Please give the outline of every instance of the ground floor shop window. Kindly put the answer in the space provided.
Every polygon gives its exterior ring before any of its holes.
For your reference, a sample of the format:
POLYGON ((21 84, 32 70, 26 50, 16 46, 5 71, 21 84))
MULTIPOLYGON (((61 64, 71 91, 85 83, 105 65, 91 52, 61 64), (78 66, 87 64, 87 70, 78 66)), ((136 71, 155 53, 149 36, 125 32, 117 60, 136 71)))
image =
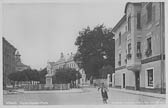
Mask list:
POLYGON ((153 73, 153 69, 148 69, 147 72, 147 79, 148 83, 147 81, 148 87, 153 87, 153 81, 154 83, 153 76, 154 78, 153 73))

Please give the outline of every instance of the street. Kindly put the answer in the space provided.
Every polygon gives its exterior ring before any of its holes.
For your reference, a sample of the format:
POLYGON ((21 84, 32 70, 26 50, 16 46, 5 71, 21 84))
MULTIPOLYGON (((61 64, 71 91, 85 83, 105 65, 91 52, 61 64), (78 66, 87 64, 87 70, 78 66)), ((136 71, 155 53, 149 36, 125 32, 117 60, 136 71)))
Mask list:
MULTIPOLYGON (((65 93, 27 93, 20 93, 7 95, 3 95, 3 100, 4 105, 13 105, 17 104, 26 105, 36 104, 45 105, 101 105, 103 104, 101 96, 100 91, 97 91, 97 88, 85 88, 84 87, 83 92, 65 93)), ((150 97, 146 96, 131 94, 119 91, 114 91, 109 89, 108 96, 109 94, 109 97, 108 104, 112 104, 116 105, 121 104, 131 104, 129 105, 136 104, 158 104, 165 103, 165 99, 161 98, 150 97)))

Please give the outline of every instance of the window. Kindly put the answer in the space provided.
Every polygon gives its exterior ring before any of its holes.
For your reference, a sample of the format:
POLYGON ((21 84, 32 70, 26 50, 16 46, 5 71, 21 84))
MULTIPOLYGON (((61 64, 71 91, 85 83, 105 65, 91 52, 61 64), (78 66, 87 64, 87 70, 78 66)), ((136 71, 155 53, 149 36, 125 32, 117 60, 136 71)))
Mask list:
POLYGON ((119 58, 118 65, 121 66, 121 54, 119 54, 119 58))
POLYGON ((129 16, 128 19, 128 31, 131 31, 131 16, 129 16))
POLYGON ((147 69, 147 80, 148 82, 147 81, 148 87, 153 87, 153 69, 149 69, 148 71, 147 69))
POLYGON ((155 21, 155 6, 153 6, 152 9, 152 20, 155 21))
POLYGON ((131 43, 129 43, 128 46, 128 54, 132 53, 131 52, 131 43))
POLYGON ((152 3, 149 3, 146 8, 147 10, 147 23, 149 23, 152 19, 152 3))
POLYGON ((151 37, 147 39, 147 49, 151 50, 151 37))
POLYGON ((119 61, 121 61, 121 54, 119 54, 119 61))
POLYGON ((147 39, 147 48, 145 54, 148 58, 150 56, 152 55, 152 48, 151 41, 151 37, 147 39))
POLYGON ((127 56, 126 56, 128 60, 131 59, 131 43, 129 43, 128 46, 128 52, 127 56))
POLYGON ((141 29, 141 14, 139 13, 137 13, 137 29, 141 29))
POLYGON ((141 42, 137 42, 137 58, 141 58, 142 57, 141 50, 141 42))
POLYGON ((137 42, 137 53, 141 53, 141 42, 137 42))
POLYGON ((121 44, 121 32, 119 32, 119 47, 121 44))

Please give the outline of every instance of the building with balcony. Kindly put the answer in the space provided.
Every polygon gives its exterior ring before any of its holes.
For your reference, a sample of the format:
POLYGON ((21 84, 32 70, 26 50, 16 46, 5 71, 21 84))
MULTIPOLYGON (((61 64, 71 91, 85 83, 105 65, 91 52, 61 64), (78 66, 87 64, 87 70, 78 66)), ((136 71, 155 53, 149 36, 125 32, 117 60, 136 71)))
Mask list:
POLYGON ((166 83, 165 74, 165 28, 164 3, 162 2, 144 2, 134 3, 128 2, 125 7, 124 14, 124 15, 121 19, 115 26, 113 29, 113 31, 115 35, 115 86, 119 88, 146 91, 154 92, 165 93, 165 81, 166 83))
POLYGON ((16 71, 15 68, 15 64, 16 66, 15 61, 15 52, 17 49, 3 37, 2 40, 3 47, 2 45, 3 49, 3 87, 7 87, 5 86, 10 85, 10 80, 8 79, 8 75, 11 73, 16 71))

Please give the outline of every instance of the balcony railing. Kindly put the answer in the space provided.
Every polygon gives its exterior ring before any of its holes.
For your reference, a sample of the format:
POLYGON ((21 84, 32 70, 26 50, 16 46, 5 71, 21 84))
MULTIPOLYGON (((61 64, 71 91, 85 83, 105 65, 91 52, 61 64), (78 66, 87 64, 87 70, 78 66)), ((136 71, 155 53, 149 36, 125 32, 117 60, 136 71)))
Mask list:
POLYGON ((152 50, 151 49, 147 49, 145 53, 146 56, 148 57, 152 55, 152 50))
POLYGON ((142 57, 142 56, 141 52, 138 52, 137 54, 137 58, 141 59, 142 57))
POLYGON ((118 65, 121 66, 121 61, 118 61, 118 65))
POLYGON ((127 65, 127 59, 126 57, 125 62, 127 65))
POLYGON ((127 59, 131 59, 132 54, 131 56, 131 54, 127 54, 127 59))

